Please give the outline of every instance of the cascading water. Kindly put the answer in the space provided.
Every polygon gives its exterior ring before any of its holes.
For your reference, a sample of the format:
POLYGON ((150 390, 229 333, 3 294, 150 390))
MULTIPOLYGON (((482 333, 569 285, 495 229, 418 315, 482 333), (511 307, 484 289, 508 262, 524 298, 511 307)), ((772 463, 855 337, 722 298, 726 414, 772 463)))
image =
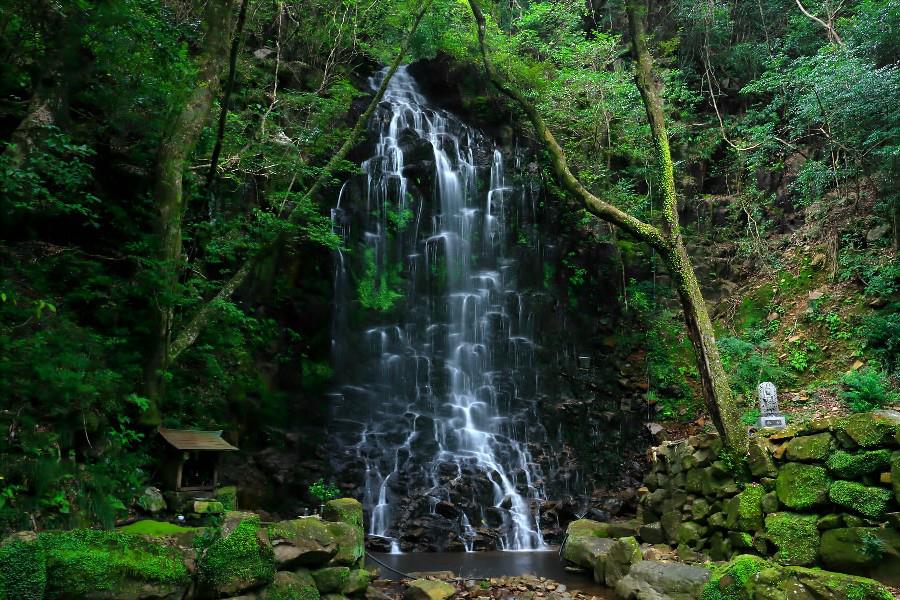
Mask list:
MULTIPOLYGON (((347 240, 356 239, 355 258, 338 251, 335 260, 335 318, 333 346, 337 371, 346 383, 334 397, 334 433, 345 452, 335 460, 361 478, 369 532, 395 551, 425 521, 442 523, 443 532, 468 551, 476 547, 478 537, 491 531, 497 547, 509 550, 543 549, 538 511, 545 493, 542 470, 533 460, 529 445, 547 442, 535 405, 540 378, 536 369, 532 294, 519 291, 519 255, 527 251, 534 221, 534 203, 524 190, 510 184, 503 153, 491 140, 450 113, 429 105, 405 66, 395 73, 369 129, 376 139, 373 155, 361 164, 365 174, 344 185, 332 214, 336 229, 347 240), (348 316, 351 301, 396 318, 398 322, 365 328, 348 316), (347 264, 356 260, 357 297, 353 299, 347 264), (344 197, 356 195, 355 218, 344 197)), ((370 81, 374 89, 385 72, 370 81)))

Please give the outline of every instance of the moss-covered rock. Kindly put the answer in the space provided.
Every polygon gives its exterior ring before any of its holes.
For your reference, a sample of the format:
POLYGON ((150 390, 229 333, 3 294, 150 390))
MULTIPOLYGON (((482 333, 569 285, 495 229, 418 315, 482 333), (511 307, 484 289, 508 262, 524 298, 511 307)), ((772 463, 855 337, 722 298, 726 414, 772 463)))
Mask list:
POLYGON ((835 529, 843 526, 844 522, 843 518, 840 514, 830 514, 821 516, 817 521, 817 528, 820 530, 826 530, 835 529))
POLYGON ((46 559, 44 549, 38 540, 37 535, 31 532, 23 532, 9 536, 0 543, 0 600, 42 600, 46 585, 46 559))
POLYGON ((342 566, 344 567, 329 567, 317 570, 312 572, 313 579, 315 580, 316 586, 320 593, 338 593, 343 589, 349 578, 350 572, 350 567, 342 566))
POLYGON ((834 482, 829 489, 829 497, 833 503, 852 510, 865 516, 877 519, 884 514, 893 494, 886 489, 864 485, 854 482, 840 480, 834 482))
POLYGON ((704 587, 698 600, 752 600, 753 596, 750 587, 751 581, 755 575, 764 569, 773 567, 773 564, 759 557, 750 555, 739 555, 726 564, 716 567, 712 572, 709 580, 704 587))
POLYGON ((817 526, 818 519, 816 515, 803 515, 785 512, 768 514, 765 519, 765 527, 768 538, 778 549, 774 557, 777 562, 783 565, 796 565, 801 566, 814 564, 818 556, 820 536, 817 526))
POLYGON ((616 597, 626 600, 648 599, 652 598, 662 600, 693 600, 699 594, 709 577, 709 570, 702 568, 681 564, 646 560, 633 565, 628 574, 618 581, 615 589, 616 597))
POLYGON ((456 588, 448 583, 442 581, 425 579, 418 579, 411 582, 408 587, 403 596, 403 600, 447 600, 456 594, 456 588))
POLYGON ((44 551, 47 571, 45 598, 52 599, 110 599, 135 600, 147 598, 180 598, 191 583, 191 578, 185 561, 189 558, 184 549, 165 537, 155 540, 148 537, 113 531, 77 529, 63 532, 47 532, 39 534, 39 542, 44 551))
POLYGON ((328 501, 325 505, 323 512, 323 517, 326 521, 341 522, 363 528, 363 508, 361 503, 355 499, 351 498, 341 498, 328 501))
POLYGON ((338 566, 361 567, 365 553, 363 528, 358 526, 342 522, 325 522, 326 527, 337 543, 337 552, 331 560, 330 566, 338 566))
POLYGON ((268 535, 273 545, 276 564, 280 570, 291 570, 301 566, 308 567, 321 567, 327 564, 338 552, 338 542, 329 530, 328 524, 315 517, 303 518, 278 522, 268 526, 268 535))
POLYGON ((777 512, 780 508, 780 504, 776 492, 772 491, 764 494, 761 500, 761 506, 763 513, 767 514, 777 512))
POLYGON ((365 592, 372 578, 371 574, 366 569, 351 570, 340 591, 343 595, 352 595, 361 594, 365 592))
POLYGON ((829 568, 854 573, 864 572, 869 568, 874 566, 886 556, 891 550, 890 540, 884 538, 885 532, 881 528, 869 527, 849 527, 830 530, 823 532, 820 547, 820 553, 823 564, 829 568))
POLYGON ((890 463, 891 455, 890 451, 885 449, 852 453, 841 450, 834 452, 828 457, 827 464, 828 468, 835 476, 845 479, 854 479, 868 473, 876 472, 887 467, 890 463))
MULTIPOLYGON (((891 480, 896 502, 900 505, 900 451, 897 451, 892 454, 891 463, 891 480)), ((900 438, 900 430, 898 430, 898 438, 900 438)))
POLYGON ((217 515, 222 514, 227 511, 222 502, 216 501, 197 500, 193 502, 192 509, 193 512, 200 515, 217 515))
POLYGON ((296 572, 279 571, 275 574, 273 582, 265 588, 259 596, 259 600, 320 600, 321 596, 310 573, 304 569, 296 572))
POLYGON ((786 455, 788 460, 806 462, 824 460, 828 455, 833 439, 830 433, 825 432, 820 434, 800 436, 794 438, 787 442, 786 447, 786 455))
POLYGON ((617 540, 611 547, 606 560, 605 575, 605 584, 610 587, 615 587, 616 583, 630 571, 632 565, 643 560, 643 556, 640 549, 640 545, 634 537, 624 537, 617 540))
POLYGON ((595 560, 600 553, 605 555, 612 543, 608 538, 608 524, 585 519, 580 519, 569 524, 566 533, 566 538, 562 550, 562 558, 568 562, 586 569, 593 569, 595 560))
POLYGON ((777 473, 777 469, 770 453, 768 444, 764 439, 755 438, 750 440, 747 463, 752 475, 756 477, 774 477, 777 473))
POLYGON ((860 447, 867 448, 888 445, 895 441, 898 426, 900 426, 900 414, 893 411, 877 411, 870 413, 861 413, 848 416, 843 419, 837 427, 842 432, 860 447))
POLYGON ((793 567, 786 570, 787 575, 797 581, 810 591, 816 599, 826 598, 837 600, 893 600, 893 595, 880 583, 871 579, 846 574, 799 567, 793 567))
POLYGON ((221 595, 236 595, 244 591, 261 587, 272 582, 276 571, 274 551, 265 529, 260 529, 260 517, 252 513, 228 512, 226 516, 221 535, 202 551, 197 565, 200 585, 206 592, 221 595))
POLYGON ((831 481, 824 467, 799 463, 788 463, 780 467, 776 481, 776 491, 779 501, 790 509, 807 509, 825 502, 831 481))
POLYGON ((699 543, 704 537, 707 531, 706 527, 695 521, 688 521, 682 523, 679 527, 677 537, 679 544, 684 544, 694 548, 699 548, 699 543))
POLYGON ((727 502, 725 507, 726 517, 726 526, 732 530, 755 531, 762 528, 763 522, 763 514, 761 504, 762 498, 765 493, 764 489, 759 484, 750 484, 743 491, 727 502))

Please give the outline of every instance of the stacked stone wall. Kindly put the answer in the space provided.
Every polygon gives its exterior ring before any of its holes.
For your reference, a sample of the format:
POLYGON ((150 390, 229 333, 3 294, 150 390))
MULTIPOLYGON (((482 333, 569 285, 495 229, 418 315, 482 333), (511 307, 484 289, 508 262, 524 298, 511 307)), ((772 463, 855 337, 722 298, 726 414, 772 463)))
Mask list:
POLYGON ((724 459, 717 434, 702 434, 678 442, 665 442, 652 450, 651 469, 646 477, 639 505, 640 537, 643 542, 673 544, 684 559, 705 555, 714 560, 728 560, 739 554, 758 554, 784 566, 818 566, 835 571, 865 575, 900 586, 900 413, 887 410, 844 417, 826 418, 776 431, 766 430, 753 434, 747 464, 737 464, 724 459))

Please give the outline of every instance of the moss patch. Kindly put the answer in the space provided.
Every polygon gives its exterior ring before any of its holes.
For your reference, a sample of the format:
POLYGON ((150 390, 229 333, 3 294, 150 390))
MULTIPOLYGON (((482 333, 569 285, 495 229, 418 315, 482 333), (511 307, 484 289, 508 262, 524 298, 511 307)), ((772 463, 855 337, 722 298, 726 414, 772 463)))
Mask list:
POLYGON ((325 520, 329 521, 342 522, 362 528, 363 526, 363 508, 360 502, 352 498, 342 498, 329 501, 325 505, 323 516, 325 520))
POLYGON ((794 567, 786 570, 788 574, 794 577, 807 588, 812 591, 816 598, 833 598, 837 600, 894 600, 894 596, 881 584, 871 579, 840 573, 836 573, 799 567, 794 567))
POLYGON ((65 532, 49 532, 40 534, 40 542, 46 552, 47 570, 47 598, 83 596, 90 592, 117 589, 129 581, 162 586, 187 586, 191 581, 181 550, 164 544, 151 542, 141 536, 121 532, 79 529, 65 532))
POLYGON ((261 600, 320 600, 320 593, 316 587, 315 583, 308 571, 302 570, 295 572, 276 572, 273 582, 260 595, 261 600))
POLYGON ((810 565, 814 563, 818 555, 820 537, 817 525, 818 519, 816 515, 801 515, 793 513, 783 512, 768 514, 765 519, 766 532, 771 542, 777 546, 778 550, 774 557, 777 562, 784 565, 810 565))
POLYGON ((200 530, 199 528, 181 526, 166 522, 147 519, 135 522, 125 526, 118 528, 119 532, 137 535, 163 536, 170 535, 176 535, 196 532, 200 530))
POLYGON ((45 553, 35 534, 27 533, 20 533, 5 539, 0 547, 0 600, 41 600, 44 596, 46 584, 46 562, 45 553))
POLYGON ((198 563, 200 582, 206 588, 225 593, 233 593, 272 582, 275 572, 274 553, 264 533, 259 530, 260 520, 257 515, 245 514, 231 531, 214 541, 202 554, 198 563))
POLYGON ((715 568, 712 573, 698 600, 748 600, 752 597, 749 587, 752 577, 764 569, 772 567, 772 563, 756 556, 748 555, 741 555, 736 557, 730 562, 715 568))
POLYGON ((842 450, 834 452, 828 459, 827 464, 830 471, 840 478, 849 479, 857 478, 865 474, 875 472, 885 468, 889 465, 891 457, 891 451, 884 449, 868 451, 856 453, 850 453, 842 450))
POLYGON ((788 460, 805 461, 820 461, 825 459, 828 455, 833 438, 830 433, 825 432, 813 435, 799 436, 792 439, 786 444, 786 452, 788 460))
POLYGON ((826 500, 831 481, 823 467, 798 463, 787 463, 780 468, 776 482, 776 491, 779 501, 790 509, 806 509, 822 503, 826 500))
POLYGON ((761 502, 765 492, 762 486, 758 484, 750 484, 740 493, 729 501, 726 507, 726 524, 728 528, 734 530, 755 531, 762 528, 763 517, 761 502))
POLYGON ((829 491, 829 497, 833 503, 843 507, 848 508, 865 516, 878 519, 883 515, 892 496, 890 491, 882 488, 867 486, 854 482, 840 480, 834 482, 829 491))
POLYGON ((898 423, 893 419, 887 416, 870 413, 861 413, 845 417, 837 426, 858 445, 865 448, 869 448, 889 444, 897 433, 898 423))
POLYGON ((327 531, 333 536, 338 546, 337 554, 332 558, 332 565, 339 566, 359 566, 364 556, 365 551, 364 546, 364 534, 362 528, 341 522, 325 523, 327 531))

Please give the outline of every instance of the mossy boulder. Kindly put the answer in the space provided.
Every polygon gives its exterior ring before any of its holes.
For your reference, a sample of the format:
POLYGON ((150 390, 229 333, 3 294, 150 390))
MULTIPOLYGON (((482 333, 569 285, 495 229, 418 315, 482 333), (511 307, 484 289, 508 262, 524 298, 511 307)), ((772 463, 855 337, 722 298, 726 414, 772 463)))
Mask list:
POLYGON ((327 521, 346 523, 361 528, 364 526, 363 519, 363 506, 358 500, 351 498, 340 498, 326 502, 323 512, 323 518, 327 521))
POLYGON ((365 592, 372 578, 371 573, 364 569, 355 569, 350 571, 340 591, 343 595, 352 595, 361 594, 365 592))
POLYGON ((820 461, 825 459, 828 455, 833 439, 830 433, 825 432, 813 435, 797 436, 786 443, 786 456, 788 460, 801 462, 820 461))
POLYGON ((831 484, 831 480, 823 467, 791 462, 782 466, 779 470, 776 482, 776 491, 779 501, 787 507, 793 509, 807 509, 824 503, 827 499, 828 490, 831 484))
POLYGON ((760 484, 750 484, 740 493, 728 501, 725 506, 726 520, 726 526, 732 530, 755 531, 763 527, 763 515, 761 503, 765 491, 760 484))
POLYGON ((614 587, 619 580, 627 574, 633 565, 643 560, 643 556, 638 541, 633 537, 625 537, 617 539, 611 547, 607 556, 605 568, 605 584, 610 587, 614 587))
POLYGON ((820 547, 821 562, 828 568, 851 573, 866 573, 881 567, 889 568, 895 572, 895 578, 900 576, 900 533, 890 528, 869 527, 849 527, 830 530, 823 532, 820 547))
POLYGON ((403 596, 403 600, 447 600, 456 594, 456 588, 452 585, 443 581, 424 579, 416 579, 410 583, 403 596))
POLYGON ((273 582, 263 590, 259 596, 259 600, 320 600, 321 595, 310 573, 304 569, 296 572, 279 571, 275 574, 273 582))
POLYGON ((46 558, 44 550, 35 533, 31 532, 21 532, 9 536, 0 543, 0 600, 41 600, 44 596, 46 584, 46 558))
POLYGON ((275 559, 277 567, 282 570, 292 570, 298 567, 321 567, 327 564, 338 552, 338 543, 329 529, 328 524, 315 517, 306 517, 292 520, 278 522, 268 526, 268 534, 273 546, 275 559))
POLYGON ((688 521, 682 523, 679 527, 677 535, 678 542, 694 548, 698 548, 707 531, 707 527, 695 521, 688 521))
POLYGON ((312 572, 313 579, 315 580, 316 586, 320 593, 338 593, 343 589, 349 578, 350 572, 350 568, 345 566, 343 567, 329 567, 317 570, 312 572))
POLYGON ((779 564, 801 566, 814 564, 818 556, 820 539, 817 523, 818 519, 816 515, 804 515, 786 512, 768 514, 765 519, 765 527, 768 538, 779 549, 773 557, 779 564))
POLYGON ((826 598, 836 600, 893 600, 893 595, 880 583, 871 579, 846 574, 799 567, 794 567, 786 570, 787 574, 808 589, 816 599, 826 598))
POLYGON ((202 551, 197 564, 200 586, 208 593, 224 596, 240 594, 244 591, 261 587, 273 581, 276 570, 275 555, 265 529, 260 529, 260 517, 254 513, 227 512, 220 536, 202 551))
POLYGON ((216 515, 226 513, 226 509, 222 502, 216 501, 197 500, 193 502, 192 508, 192 512, 201 515, 216 515))
MULTIPOLYGON (((900 505, 900 451, 897 451, 892 454, 891 463, 891 480, 896 502, 900 505)), ((900 437, 900 430, 898 430, 898 437, 900 437)))
POLYGON ((838 426, 839 430, 852 440, 858 447, 869 448, 888 445, 894 442, 900 422, 900 414, 895 411, 875 411, 871 413, 860 413, 845 417, 838 426))
POLYGON ((336 541, 337 547, 337 552, 331 560, 330 565, 335 566, 361 567, 365 553, 363 528, 352 524, 341 522, 325 522, 326 528, 336 541))
POLYGON ((829 489, 829 498, 835 504, 852 510, 862 515, 876 519, 880 518, 885 512, 892 497, 891 491, 880 487, 867 486, 854 482, 840 480, 834 482, 829 489))
POLYGON ((607 553, 613 541, 608 538, 608 524, 585 519, 580 519, 570 523, 566 532, 566 538, 562 550, 562 558, 568 562, 586 569, 593 569, 595 561, 598 555, 607 553))
POLYGON ((829 456, 826 464, 829 470, 837 477, 844 479, 854 479, 866 474, 876 472, 887 467, 891 461, 891 451, 884 449, 851 453, 840 449, 829 456))
POLYGON ((756 477, 774 477, 777 473, 777 468, 771 456, 769 449, 768 444, 765 440, 755 438, 750 441, 749 448, 749 452, 747 461, 752 475, 756 477))
POLYGON ((661 600, 692 600, 698 596, 710 574, 707 569, 681 564, 647 560, 633 565, 627 574, 617 582, 615 589, 616 597, 626 600, 656 599, 661 600))
POLYGON ((132 600, 181 598, 192 582, 186 563, 193 553, 181 547, 172 538, 155 538, 113 531, 76 529, 62 532, 47 532, 39 534, 39 542, 44 552, 46 563, 46 580, 45 599, 111 599, 132 600))
POLYGON ((677 543, 677 538, 678 530, 682 521, 682 514, 680 510, 674 509, 663 514, 660 519, 661 527, 663 533, 666 541, 671 544, 677 543))
POLYGON ((699 597, 699 600, 752 600, 753 596, 750 587, 752 579, 762 570, 773 567, 773 564, 759 557, 750 555, 740 555, 735 557, 729 562, 714 568, 711 573, 710 578, 699 597))

